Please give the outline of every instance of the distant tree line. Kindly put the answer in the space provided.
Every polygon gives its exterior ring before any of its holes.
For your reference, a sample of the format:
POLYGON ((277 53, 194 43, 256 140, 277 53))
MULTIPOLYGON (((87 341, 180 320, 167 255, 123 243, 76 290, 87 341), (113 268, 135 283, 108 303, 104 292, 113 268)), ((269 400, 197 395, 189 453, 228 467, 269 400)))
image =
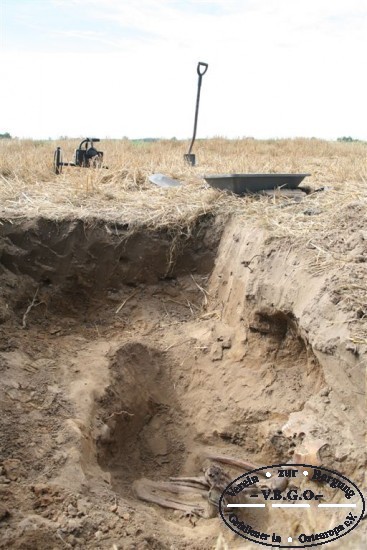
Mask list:
POLYGON ((3 133, 1 134, 0 132, 0 139, 12 139, 12 135, 11 137, 10 133, 6 132, 7 133, 3 133))
POLYGON ((155 142, 159 141, 159 138, 152 138, 148 137, 147 138, 143 138, 133 139, 130 141, 134 142, 144 142, 148 143, 155 142))
POLYGON ((357 142, 361 141, 359 139, 355 139, 350 136, 345 136, 337 138, 338 143, 339 142, 357 142))

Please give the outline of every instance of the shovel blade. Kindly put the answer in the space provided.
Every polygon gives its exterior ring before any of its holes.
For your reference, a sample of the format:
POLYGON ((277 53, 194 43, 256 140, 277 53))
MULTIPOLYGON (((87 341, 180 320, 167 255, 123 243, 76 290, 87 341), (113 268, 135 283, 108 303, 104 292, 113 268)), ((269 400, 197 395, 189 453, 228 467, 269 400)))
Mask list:
POLYGON ((196 162, 196 159, 195 154, 185 154, 184 157, 185 162, 190 165, 193 166, 195 166, 196 162))
POLYGON ((182 183, 178 180, 169 177, 159 173, 158 173, 150 175, 149 177, 149 181, 154 184, 160 187, 178 187, 182 185, 182 183))

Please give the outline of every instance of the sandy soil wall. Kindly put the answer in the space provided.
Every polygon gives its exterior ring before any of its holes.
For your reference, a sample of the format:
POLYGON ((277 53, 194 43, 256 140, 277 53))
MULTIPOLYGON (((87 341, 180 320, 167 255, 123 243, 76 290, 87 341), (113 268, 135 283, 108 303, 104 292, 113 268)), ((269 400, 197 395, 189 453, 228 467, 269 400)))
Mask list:
MULTIPOLYGON (((339 275, 336 269, 314 277, 309 271, 310 253, 304 250, 299 250, 290 243, 272 240, 264 230, 248 225, 239 225, 234 220, 224 232, 218 252, 216 263, 210 280, 209 291, 213 298, 211 307, 221 311, 221 320, 235 329, 244 325, 251 331, 261 318, 265 324, 272 318, 276 325, 276 317, 280 312, 292 320, 295 330, 307 348, 312 350, 320 366, 325 383, 318 393, 309 398, 301 411, 291 414, 284 429, 287 433, 304 431, 310 439, 319 439, 326 442, 324 458, 330 466, 354 476, 360 482, 364 480, 366 463, 365 444, 366 397, 365 384, 366 346, 355 346, 349 341, 352 312, 341 311, 333 301, 332 286, 330 282, 339 275)), ((266 327, 257 329, 266 333, 266 327)))

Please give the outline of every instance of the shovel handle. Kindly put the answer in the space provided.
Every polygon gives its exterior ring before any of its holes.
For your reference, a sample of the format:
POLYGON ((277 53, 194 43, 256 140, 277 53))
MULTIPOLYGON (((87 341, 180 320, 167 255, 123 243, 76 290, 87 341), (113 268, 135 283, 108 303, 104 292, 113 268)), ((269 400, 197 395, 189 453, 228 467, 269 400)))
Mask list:
POLYGON ((206 72, 208 68, 208 64, 207 63, 199 62, 197 66, 197 73, 199 76, 203 76, 206 72), (203 69, 200 68, 203 67, 203 69))

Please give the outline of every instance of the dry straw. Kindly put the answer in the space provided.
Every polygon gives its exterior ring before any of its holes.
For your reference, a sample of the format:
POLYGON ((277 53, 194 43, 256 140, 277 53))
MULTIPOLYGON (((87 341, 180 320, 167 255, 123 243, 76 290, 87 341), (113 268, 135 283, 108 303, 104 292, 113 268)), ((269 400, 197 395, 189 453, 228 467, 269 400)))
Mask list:
POLYGON ((193 225, 200 217, 208 214, 238 217, 267 228, 272 236, 283 241, 295 249, 307 250, 308 266, 316 275, 336 266, 340 271, 336 288, 340 290, 340 298, 348 308, 355 309, 357 318, 363 320, 367 312, 367 294, 364 283, 359 280, 365 273, 364 263, 367 246, 366 214, 367 198, 367 166, 366 162, 367 144, 360 142, 347 143, 304 139, 259 141, 251 139, 227 140, 218 138, 196 142, 197 167, 190 167, 183 162, 183 155, 187 148, 188 143, 172 140, 150 143, 125 140, 101 141, 100 148, 104 151, 109 170, 65 168, 61 175, 56 176, 52 170, 53 154, 56 145, 61 145, 65 160, 70 160, 80 140, 63 140, 57 143, 13 140, 1 140, 0 145, 0 178, 1 218, 12 220, 42 216, 53 219, 77 218, 92 221, 97 219, 129 225, 131 231, 144 225, 149 231, 161 228, 189 234, 193 225), (239 197, 210 188, 202 177, 205 173, 245 173, 274 172, 311 173, 305 182, 313 190, 324 188, 321 192, 308 194, 299 204, 283 197, 248 196, 239 197), (180 188, 161 189, 148 182, 149 175, 158 172, 180 180, 184 183, 180 188))
MULTIPOLYGON (((344 143, 302 139, 270 141, 212 139, 197 143, 198 166, 194 168, 185 165, 182 158, 188 144, 174 140, 146 143, 126 140, 101 142, 109 170, 90 170, 67 167, 59 177, 52 172, 52 160, 56 143, 12 140, 1 140, 0 145, 0 193, 3 218, 35 217, 40 215, 56 219, 75 217, 86 219, 96 218, 154 229, 173 226, 190 227, 201 215, 220 213, 241 216, 268 228, 275 236, 292 238, 302 246, 306 244, 315 250, 317 258, 325 262, 343 262, 347 258, 340 252, 335 233, 343 230, 344 235, 353 229, 356 220, 353 214, 353 203, 358 210, 358 217, 363 216, 367 198, 366 185, 367 176, 366 159, 367 146, 363 143, 344 143), (237 173, 241 172, 306 172, 312 175, 304 182, 313 189, 326 187, 326 191, 309 195, 300 203, 280 197, 238 197, 214 190, 207 185, 202 176, 211 173, 237 173), (161 189, 150 183, 147 177, 154 172, 160 172, 185 182, 181 188, 161 189)), ((66 159, 71 159, 79 140, 65 140, 60 142, 66 159)))
MULTIPOLYGON (((264 224, 280 236, 312 235, 330 225, 330 213, 337 224, 338 214, 347 203, 353 201, 365 201, 366 161, 366 146, 362 143, 336 143, 303 139, 260 142, 248 139, 233 141, 216 139, 197 142, 198 167, 192 168, 182 162, 187 144, 173 140, 153 143, 122 141, 106 141, 101 143, 109 170, 88 170, 76 168, 65 168, 63 174, 56 176, 51 169, 55 143, 11 140, 0 141, 0 190, 3 217, 35 216, 42 215, 57 219, 77 215, 84 219, 96 217, 155 228, 179 224, 187 225, 204 213, 223 211, 252 218, 264 224), (305 181, 313 188, 327 185, 333 188, 326 193, 309 196, 304 202, 296 206, 281 199, 257 198, 239 198, 212 190, 201 177, 205 174, 234 172, 310 172, 312 176, 305 181), (160 172, 183 181, 185 185, 178 189, 160 189, 149 183, 148 176, 155 172, 160 172)), ((60 142, 66 158, 71 160, 78 141, 65 140, 60 142)))

